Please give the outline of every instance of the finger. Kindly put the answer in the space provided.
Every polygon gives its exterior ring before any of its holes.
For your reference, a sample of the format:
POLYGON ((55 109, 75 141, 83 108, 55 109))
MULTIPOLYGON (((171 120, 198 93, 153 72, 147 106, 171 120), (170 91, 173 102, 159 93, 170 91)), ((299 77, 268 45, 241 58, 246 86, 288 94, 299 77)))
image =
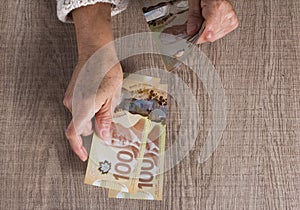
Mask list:
POLYGON ((86 123, 85 127, 83 129, 82 135, 84 136, 88 136, 92 134, 93 132, 92 123, 91 119, 88 123, 86 123))
POLYGON ((238 23, 237 19, 234 21, 228 22, 223 28, 219 29, 219 31, 215 33, 211 30, 204 31, 202 35, 200 37, 197 43, 197 44, 201 44, 205 42, 213 42, 224 37, 225 36, 229 33, 236 29, 238 27, 238 23))
POLYGON ((187 31, 188 35, 192 35, 198 32, 199 31, 202 24, 204 20, 202 16, 202 10, 200 6, 200 1, 198 0, 189 0, 189 7, 188 16, 187 27, 187 31))
POLYGON ((92 132, 92 125, 91 121, 95 114, 95 107, 99 105, 95 102, 95 96, 91 96, 89 97, 83 97, 73 98, 73 102, 72 113, 73 117, 72 121, 75 128, 78 133, 78 135, 85 135, 83 136, 90 135, 92 132))
POLYGON ((224 37, 235 29, 237 26, 233 27, 235 28, 229 27, 231 28, 227 28, 222 31, 221 31, 213 36, 210 41, 213 42, 220 39, 224 37))
POLYGON ((65 96, 63 100, 63 104, 72 114, 72 97, 66 96, 65 96))
POLYGON ((82 143, 82 137, 81 139, 80 134, 77 133, 73 123, 73 121, 72 120, 68 127, 66 131, 66 136, 69 141, 70 144, 73 150, 78 156, 82 161, 86 161, 88 157, 88 156, 87 152, 82 143))
POLYGON ((98 112, 96 113, 95 118, 95 129, 100 138, 106 140, 110 138, 110 128, 112 120, 113 111, 112 110, 112 100, 110 99, 111 100, 107 100, 98 112))
POLYGON ((209 40, 211 40, 214 35, 214 31, 206 25, 206 26, 203 32, 199 38, 197 42, 197 44, 203 44, 201 43, 209 42, 209 40))
POLYGON ((220 30, 220 22, 217 18, 217 17, 210 15, 208 15, 208 16, 205 23, 205 28, 203 32, 199 38, 197 42, 197 44, 201 44, 207 42, 211 42, 211 41, 216 33, 220 30))

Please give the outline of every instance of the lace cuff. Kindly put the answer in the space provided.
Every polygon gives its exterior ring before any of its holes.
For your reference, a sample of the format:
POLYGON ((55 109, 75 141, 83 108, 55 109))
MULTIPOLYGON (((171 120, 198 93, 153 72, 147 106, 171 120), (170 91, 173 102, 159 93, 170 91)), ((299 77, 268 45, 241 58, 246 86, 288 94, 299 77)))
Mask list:
POLYGON ((112 16, 117 14, 121 12, 126 9, 128 4, 129 0, 57 0, 57 13, 58 19, 62 21, 63 22, 72 22, 71 15, 70 17, 70 12, 75 9, 83 6, 92 5, 100 2, 104 3, 108 3, 112 4, 112 10, 111 14, 112 16))

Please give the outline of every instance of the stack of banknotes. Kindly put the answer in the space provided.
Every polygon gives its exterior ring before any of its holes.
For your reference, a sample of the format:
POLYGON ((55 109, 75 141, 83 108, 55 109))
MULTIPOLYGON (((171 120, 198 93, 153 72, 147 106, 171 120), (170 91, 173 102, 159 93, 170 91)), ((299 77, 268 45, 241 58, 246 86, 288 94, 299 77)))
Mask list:
POLYGON ((111 138, 108 140, 103 140, 94 134, 91 147, 85 179, 85 183, 109 189, 108 197, 113 198, 148 199, 149 200, 161 200, 163 189, 163 176, 164 158, 166 127, 167 84, 160 84, 160 79, 142 75, 135 74, 131 74, 124 79, 122 91, 122 99, 114 114, 111 130, 111 138))

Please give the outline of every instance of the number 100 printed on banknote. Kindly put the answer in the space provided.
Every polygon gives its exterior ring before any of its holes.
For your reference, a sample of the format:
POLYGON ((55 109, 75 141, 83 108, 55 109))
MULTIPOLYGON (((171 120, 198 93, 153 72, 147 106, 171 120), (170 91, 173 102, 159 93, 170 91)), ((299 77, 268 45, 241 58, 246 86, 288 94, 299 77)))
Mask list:
POLYGON ((163 170, 164 160, 162 155, 164 151, 165 143, 165 127, 156 123, 152 123, 148 133, 146 147, 144 154, 143 160, 136 193, 129 193, 110 189, 108 194, 109 198, 122 198, 137 199, 158 200, 162 200, 163 186, 163 170))

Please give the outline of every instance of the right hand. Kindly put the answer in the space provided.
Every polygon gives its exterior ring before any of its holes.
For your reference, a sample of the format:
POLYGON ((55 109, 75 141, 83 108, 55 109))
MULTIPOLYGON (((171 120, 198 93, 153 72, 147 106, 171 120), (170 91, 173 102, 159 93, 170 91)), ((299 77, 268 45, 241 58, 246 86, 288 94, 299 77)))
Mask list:
POLYGON ((205 20, 205 28, 202 34, 198 39, 197 44, 208 42, 213 42, 223 37, 238 27, 238 20, 235 11, 233 7, 228 0, 189 0, 189 5, 190 7, 187 27, 187 31, 190 36, 198 32, 204 20, 205 20))

